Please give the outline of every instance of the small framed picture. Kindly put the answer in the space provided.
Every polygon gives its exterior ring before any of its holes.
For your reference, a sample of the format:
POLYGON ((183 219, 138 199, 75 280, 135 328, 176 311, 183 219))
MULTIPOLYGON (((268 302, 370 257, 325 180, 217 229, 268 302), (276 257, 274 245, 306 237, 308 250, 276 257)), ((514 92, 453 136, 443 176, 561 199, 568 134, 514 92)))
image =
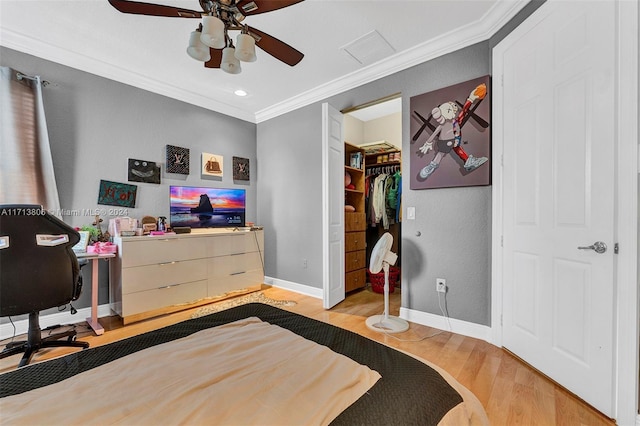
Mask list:
POLYGON ((147 183, 160 184, 160 167, 155 162, 136 159, 128 159, 128 181, 140 182, 147 183))
POLYGON ((203 152, 201 162, 202 160, 202 167, 201 171, 202 175, 210 176, 223 177, 223 166, 224 158, 220 155, 207 153, 203 152))
POLYGON ((136 199, 137 189, 136 185, 122 183, 103 180, 100 180, 100 184, 98 198, 98 204, 107 205, 111 205, 123 207, 129 207, 134 208, 136 199))
POLYGON ((233 157, 233 180, 242 180, 246 181, 250 180, 249 159, 245 158, 237 157, 233 157))
POLYGON ((189 164, 190 150, 187 148, 179 147, 171 145, 166 145, 166 173, 172 173, 188 175, 189 173, 189 164))

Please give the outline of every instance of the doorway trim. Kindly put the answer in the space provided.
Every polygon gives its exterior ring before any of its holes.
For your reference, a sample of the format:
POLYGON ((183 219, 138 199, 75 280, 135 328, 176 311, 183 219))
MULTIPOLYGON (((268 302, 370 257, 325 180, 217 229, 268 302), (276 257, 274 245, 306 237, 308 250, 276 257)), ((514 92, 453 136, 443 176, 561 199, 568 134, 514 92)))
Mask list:
MULTIPOLYGON (((638 199, 638 186, 640 162, 638 143, 638 105, 639 101, 638 90, 639 7, 637 3, 623 0, 616 0, 617 38, 616 72, 614 78, 616 85, 616 111, 618 119, 616 125, 616 158, 617 166, 615 196, 615 237, 621 251, 617 254, 614 275, 615 297, 614 362, 615 367, 614 388, 614 416, 618 424, 640 424, 638 413, 639 361, 638 333, 640 329, 638 279, 638 199)), ((503 69, 501 59, 492 52, 493 58, 494 93, 493 102, 493 154, 495 159, 492 177, 492 281, 491 314, 492 344, 502 347, 503 279, 502 273, 503 185, 502 160, 504 139, 499 121, 503 109, 501 84, 503 69)), ((505 39, 512 37, 517 31, 525 31, 527 23, 546 13, 550 6, 548 2, 543 5, 509 35, 505 39)))

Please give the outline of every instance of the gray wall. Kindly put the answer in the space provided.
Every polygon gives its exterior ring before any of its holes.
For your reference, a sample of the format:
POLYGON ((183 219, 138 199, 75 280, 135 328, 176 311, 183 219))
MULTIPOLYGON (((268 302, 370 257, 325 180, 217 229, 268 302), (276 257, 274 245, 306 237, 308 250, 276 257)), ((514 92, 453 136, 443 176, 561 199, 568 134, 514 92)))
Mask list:
POLYGON ((258 189, 258 223, 265 227, 265 274, 271 277, 322 289, 322 205, 321 108, 320 104, 314 104, 272 119, 258 125, 257 134, 257 154, 259 161, 257 185, 258 189), (306 259, 307 263, 305 268, 302 262, 306 259))
MULTIPOLYGON (((411 191, 406 180, 403 184, 403 207, 416 206, 417 220, 402 222, 402 306, 412 309, 440 314, 435 286, 436 277, 446 278, 450 290, 447 296, 449 313, 452 317, 481 324, 489 324, 490 306, 490 225, 491 187, 481 187, 411 191)), ((322 288, 321 181, 321 101, 310 106, 258 124, 258 157, 260 161, 258 207, 258 221, 266 226, 266 275, 318 288, 322 288), (308 269, 302 268, 302 258, 308 258, 308 269)), ((417 149, 410 145, 409 118, 409 97, 484 75, 489 74, 490 49, 487 41, 444 56, 330 98, 325 100, 339 110, 358 105, 401 91, 403 100, 403 151, 408 152, 417 149)), ((408 173, 408 155, 403 155, 403 170, 408 173)))
MULTIPOLYGON (((410 142, 410 97, 491 73, 491 49, 542 4, 544 0, 534 0, 489 40, 435 59, 281 116, 258 124, 257 136, 260 165, 258 184, 258 222, 265 225, 266 274, 272 277, 322 289, 322 265, 321 134, 321 104, 326 101, 339 110, 369 102, 399 92, 403 98, 402 149, 406 153, 416 149, 410 142), (303 259, 308 259, 308 268, 303 267, 303 259)), ((402 307, 439 315, 441 311, 435 287, 436 278, 447 278, 446 308, 452 318, 490 326, 491 276, 491 186, 411 191, 407 179, 403 183, 403 210, 406 217, 406 206, 416 207, 416 221, 402 221, 402 307)), ((403 156, 403 171, 407 174, 409 154, 403 156)))
MULTIPOLYGON (((251 181, 232 181, 232 156, 248 158, 252 168, 256 163, 256 125, 159 95, 5 48, 0 48, 0 64, 31 75, 38 75, 54 84, 44 88, 44 101, 61 208, 71 210, 110 208, 97 203, 100 179, 127 183, 127 160, 131 158, 154 161, 162 164, 162 180, 160 185, 131 182, 138 185, 136 207, 128 210, 128 216, 141 219, 144 215, 169 216, 169 185, 199 185, 215 187, 239 187, 247 189, 247 221, 256 221, 256 175, 252 174, 251 181), (164 174, 165 148, 167 144, 190 148, 190 175, 164 174), (223 178, 203 179, 200 174, 200 152, 224 155, 224 174, 223 178)), ((99 303, 108 304, 108 264, 101 261, 99 303)), ((63 216, 64 221, 74 226, 89 225, 95 220, 92 216, 63 216)), ((84 291, 80 300, 73 303, 76 308, 90 306, 91 291, 84 291)), ((90 286, 91 264, 83 268, 85 283, 90 286)), ((104 217, 103 230, 107 229, 108 217, 104 217)))
MULTIPOLYGON (((64 209, 96 209, 99 179, 126 182, 126 162, 129 157, 164 163, 164 146, 170 144, 191 148, 191 174, 187 177, 163 174, 162 185, 138 184, 137 206, 129 211, 129 216, 168 215, 168 184, 219 186, 223 187, 240 186, 247 188, 247 219, 265 226, 265 271, 268 276, 317 288, 322 288, 321 181, 321 101, 256 125, 8 49, 0 47, 0 65, 14 68, 28 74, 37 74, 55 84, 45 89, 45 104, 61 204, 64 209), (220 180, 203 180, 197 170, 202 150, 225 156, 225 176, 220 180), (233 155, 250 159, 252 176, 249 184, 233 182, 230 166, 233 155)), ((447 278, 447 305, 450 317, 485 325, 490 323, 490 259, 491 187, 482 187, 411 191, 405 181, 403 206, 416 206, 417 220, 403 222, 402 251, 403 307, 440 315, 435 285, 435 277, 447 278)), ((543 2, 535 0, 490 40, 444 56, 327 99, 334 107, 341 109, 362 104, 401 91, 403 99, 403 150, 413 149, 409 141, 409 97, 490 73, 491 48, 543 2)), ((99 303, 108 303, 107 267, 102 263, 99 303)), ((66 217, 65 221, 76 226, 92 223, 93 217, 66 217)), ((89 307, 90 292, 85 292, 75 307, 89 307)), ((91 266, 84 268, 87 283, 91 266)))

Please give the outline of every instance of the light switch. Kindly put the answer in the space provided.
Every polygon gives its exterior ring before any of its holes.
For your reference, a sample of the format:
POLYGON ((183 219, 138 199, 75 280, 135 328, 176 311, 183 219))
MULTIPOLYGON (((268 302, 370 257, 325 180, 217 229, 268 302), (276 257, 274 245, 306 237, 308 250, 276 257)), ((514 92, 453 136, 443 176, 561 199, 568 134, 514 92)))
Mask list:
POLYGON ((415 207, 407 207, 407 220, 415 220, 415 207))

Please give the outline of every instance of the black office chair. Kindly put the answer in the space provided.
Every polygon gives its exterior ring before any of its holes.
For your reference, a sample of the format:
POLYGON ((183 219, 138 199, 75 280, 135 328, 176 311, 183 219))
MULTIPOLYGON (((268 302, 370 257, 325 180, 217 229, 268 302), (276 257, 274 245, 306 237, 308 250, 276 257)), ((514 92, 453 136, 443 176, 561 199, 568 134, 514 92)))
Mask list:
POLYGON ((43 338, 39 322, 39 313, 43 310, 68 304, 79 297, 82 285, 82 278, 78 261, 72 248, 80 239, 79 233, 38 205, 0 205, 0 317, 29 314, 29 327, 26 341, 10 342, 0 354, 1 358, 24 352, 18 367, 27 365, 36 351, 50 347, 72 347, 89 348, 89 343, 77 341, 75 330, 52 334, 43 338), (67 337, 66 341, 58 340, 67 337))

